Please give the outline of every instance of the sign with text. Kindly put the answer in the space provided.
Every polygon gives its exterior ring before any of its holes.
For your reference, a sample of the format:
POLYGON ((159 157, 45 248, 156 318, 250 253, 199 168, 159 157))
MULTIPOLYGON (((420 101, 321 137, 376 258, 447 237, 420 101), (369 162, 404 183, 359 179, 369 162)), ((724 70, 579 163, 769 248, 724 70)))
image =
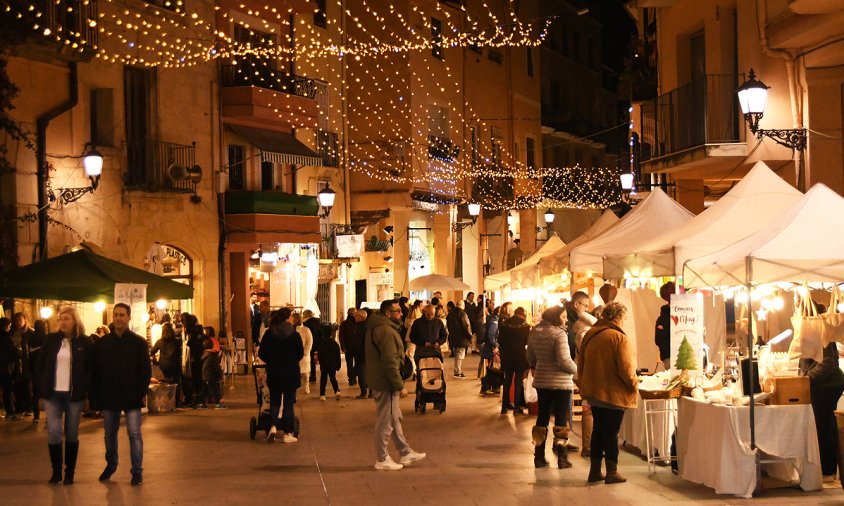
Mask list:
POLYGON ((364 239, 363 234, 355 234, 353 235, 337 235, 335 243, 338 258, 357 258, 363 255, 362 254, 364 249, 364 239))
POLYGON ((703 298, 701 294, 671 294, 670 310, 671 370, 677 371, 676 363, 678 356, 682 355, 685 360, 689 356, 688 350, 680 350, 684 337, 691 349, 691 356, 694 360, 696 366, 693 370, 703 370, 704 316, 703 298))
POLYGON ((130 306, 131 310, 131 317, 129 326, 130 330, 142 336, 146 336, 146 328, 142 316, 146 311, 146 296, 147 284, 116 283, 114 291, 114 303, 124 303, 130 306))

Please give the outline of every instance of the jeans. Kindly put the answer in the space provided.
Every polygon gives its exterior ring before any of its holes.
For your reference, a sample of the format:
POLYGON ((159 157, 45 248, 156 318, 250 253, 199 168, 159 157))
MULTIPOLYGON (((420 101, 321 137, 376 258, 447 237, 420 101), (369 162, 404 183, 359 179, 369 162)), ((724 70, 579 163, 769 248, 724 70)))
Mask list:
MULTIPOLYGON (((141 429, 141 409, 132 409, 125 411, 126 425, 130 445, 131 471, 132 475, 140 475, 143 470, 143 443, 141 429)), ((106 452, 105 457, 108 469, 116 470, 118 465, 118 436, 121 410, 102 410, 104 426, 106 452)))
POLYGON ((376 405, 375 444, 377 459, 380 463, 388 457, 388 441, 392 440, 401 455, 407 455, 412 451, 404 437, 401 423, 402 415, 399 403, 400 396, 399 392, 392 392, 373 390, 372 394, 376 405))
POLYGON ((74 443, 78 442, 78 433, 82 408, 85 401, 71 401, 70 392, 54 392, 50 398, 45 400, 45 408, 48 437, 48 444, 54 445, 61 444, 64 435, 65 442, 74 443))
POLYGON ((544 427, 548 426, 552 414, 554 415, 555 421, 554 425, 560 427, 566 426, 568 421, 568 416, 572 394, 572 390, 547 389, 537 388, 538 400, 538 413, 536 425, 544 427))
POLYGON ((816 425, 822 471, 822 475, 835 475, 838 465, 838 432, 834 412, 844 387, 838 386, 835 387, 811 388, 811 403, 816 425))
POLYGON ((520 370, 504 370, 504 387, 502 390, 502 409, 508 408, 509 402, 510 385, 514 383, 514 392, 513 405, 517 409, 521 408, 525 403, 524 400, 524 382, 523 384, 524 371, 520 370))
POLYGON ((325 369, 321 368, 320 371, 320 396, 324 396, 326 391, 327 381, 330 379, 331 384, 335 394, 339 393, 339 388, 338 383, 336 379, 336 371, 329 371, 325 369))
POLYGON ((291 434, 295 431, 295 420, 294 405, 296 401, 296 388, 286 389, 279 389, 270 386, 270 407, 271 425, 281 429, 284 433, 291 434), (282 408, 281 423, 279 428, 279 409, 282 408))
POLYGON ((624 410, 618 409, 605 408, 593 405, 592 410, 594 423, 590 450, 592 459, 598 459, 605 458, 607 461, 618 462, 618 435, 624 414, 624 410))
POLYGON ((459 375, 463 374, 462 367, 462 363, 466 356, 467 348, 455 347, 452 351, 454 358, 454 374, 459 375))
POLYGON ((13 382, 10 375, 0 374, 0 387, 3 391, 3 403, 7 416, 10 417, 15 414, 15 410, 13 390, 13 382))

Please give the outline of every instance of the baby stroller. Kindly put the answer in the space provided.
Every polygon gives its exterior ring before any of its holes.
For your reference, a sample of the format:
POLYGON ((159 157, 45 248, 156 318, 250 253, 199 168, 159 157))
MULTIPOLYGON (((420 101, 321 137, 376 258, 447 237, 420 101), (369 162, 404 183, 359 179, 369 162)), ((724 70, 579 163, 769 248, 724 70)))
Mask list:
MULTIPOLYGON (((253 364, 253 374, 255 381, 258 409, 258 416, 250 418, 250 438, 254 440, 258 430, 268 433, 271 427, 270 406, 270 393, 267 384, 267 375, 266 364, 253 364)), ((294 436, 298 438, 300 430, 300 421, 297 415, 294 422, 294 436)))
POLYGON ((415 411, 424 414, 426 410, 426 403, 432 403, 434 408, 443 413, 446 408, 446 385, 442 359, 440 355, 435 352, 428 354, 424 354, 417 360, 417 377, 415 407, 415 411))

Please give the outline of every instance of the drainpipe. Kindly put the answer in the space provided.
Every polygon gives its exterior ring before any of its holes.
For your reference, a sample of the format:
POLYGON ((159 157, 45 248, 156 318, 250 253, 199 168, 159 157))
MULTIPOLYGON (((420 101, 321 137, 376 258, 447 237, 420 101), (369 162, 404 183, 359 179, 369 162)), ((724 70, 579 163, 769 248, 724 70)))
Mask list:
MULTIPOLYGON (((217 201, 218 235, 217 261, 218 273, 219 308, 220 321, 219 326, 221 331, 226 333, 232 344, 234 336, 228 335, 227 314, 227 304, 232 300, 226 297, 226 246, 225 211, 225 195, 226 187, 225 182, 214 189, 217 184, 222 182, 223 177, 215 177, 212 183, 212 191, 216 191, 217 201)), ((224 141, 225 129, 222 113, 222 101, 220 81, 211 80, 211 111, 216 100, 217 108, 218 147, 220 159, 219 165, 221 168, 229 163, 226 158, 227 149, 224 141)), ((214 67, 219 77, 222 71, 220 62, 214 67)), ((212 121, 212 141, 213 139, 213 119, 212 121)), ((216 176, 218 172, 213 170, 212 165, 212 171, 216 176)))
MULTIPOLYGON (((766 0, 756 0, 756 7, 757 21, 759 41, 763 54, 770 57, 779 57, 785 60, 793 122, 793 128, 799 129, 803 128, 803 121, 802 98, 803 88, 797 76, 796 65, 797 56, 792 55, 788 50, 771 48, 768 43, 766 30, 767 16, 767 9, 766 0)), ((796 170, 797 189, 802 192, 806 191, 805 157, 804 150, 797 152, 798 158, 796 170)))
POLYGON ((38 192, 38 213, 39 233, 38 260, 42 261, 48 259, 48 211, 49 204, 48 200, 47 185, 49 174, 46 158, 47 129, 51 121, 76 106, 78 102, 78 79, 77 62, 73 61, 68 64, 70 72, 69 79, 69 97, 67 101, 59 105, 37 118, 36 125, 36 168, 38 192))

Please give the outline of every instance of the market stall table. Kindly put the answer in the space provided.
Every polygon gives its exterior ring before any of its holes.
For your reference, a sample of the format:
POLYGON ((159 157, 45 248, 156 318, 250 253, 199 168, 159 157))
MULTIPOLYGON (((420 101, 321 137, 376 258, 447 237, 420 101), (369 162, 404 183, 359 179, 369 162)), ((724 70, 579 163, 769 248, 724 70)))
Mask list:
MULTIPOLYGON (((750 447, 749 410, 747 406, 737 407, 711 404, 707 402, 684 397, 679 400, 679 415, 677 435, 677 450, 679 462, 679 475, 684 479, 714 488, 716 493, 751 497, 757 485, 755 453, 750 447)), ((772 477, 797 484, 805 491, 821 490, 822 478, 814 416, 810 405, 791 405, 787 406, 757 406, 755 411, 756 443, 763 462, 763 469, 772 477), (777 463, 771 464, 765 463, 777 458, 777 463)))

